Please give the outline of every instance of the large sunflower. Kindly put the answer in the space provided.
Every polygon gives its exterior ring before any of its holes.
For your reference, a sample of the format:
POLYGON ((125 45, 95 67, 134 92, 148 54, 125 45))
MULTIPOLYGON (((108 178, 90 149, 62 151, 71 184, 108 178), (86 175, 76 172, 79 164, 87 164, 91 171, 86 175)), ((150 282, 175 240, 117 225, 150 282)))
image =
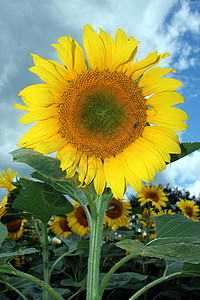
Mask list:
POLYGON ((132 36, 128 38, 123 30, 118 29, 115 36, 115 43, 109 34, 101 29, 99 35, 95 33, 91 26, 85 25, 83 36, 83 43, 88 61, 85 60, 83 51, 79 44, 69 36, 59 38, 57 43, 52 45, 57 51, 63 65, 53 61, 44 59, 35 54, 32 54, 35 65, 29 70, 38 75, 47 84, 38 84, 28 87, 21 91, 20 95, 26 106, 15 104, 15 108, 29 112, 20 119, 22 124, 38 121, 19 141, 19 146, 33 149, 39 152, 48 154, 57 151, 57 157, 61 162, 61 168, 66 171, 67 177, 72 177, 78 168, 80 186, 84 186, 93 181, 98 196, 104 191, 106 182, 111 188, 115 198, 122 199, 128 183, 137 191, 141 189, 141 180, 148 182, 154 179, 155 173, 166 168, 165 162, 170 162, 170 153, 180 153, 180 149, 177 135, 174 131, 182 130, 187 128, 187 124, 181 120, 188 120, 187 114, 178 108, 170 107, 179 103, 184 103, 183 97, 175 91, 182 84, 175 79, 161 77, 176 70, 169 68, 154 68, 148 71, 147 70, 159 63, 162 58, 169 56, 168 52, 158 56, 157 52, 150 53, 145 59, 133 63, 137 50, 138 42, 132 36))
POLYGON ((59 237, 66 238, 72 232, 71 228, 70 228, 68 223, 67 218, 63 217, 55 216, 51 222, 50 221, 50 225, 49 229, 53 231, 58 239, 59 237))
POLYGON ((129 216, 131 212, 131 206, 129 201, 120 200, 113 197, 110 202, 107 208, 107 210, 104 217, 104 221, 105 225, 107 223, 112 230, 115 230, 120 227, 129 227, 130 225, 130 221, 131 217, 129 216))
POLYGON ((182 200, 178 202, 177 207, 181 210, 182 214, 183 214, 190 219, 195 221, 198 220, 197 216, 200 211, 199 207, 197 204, 196 206, 194 201, 190 201, 185 199, 186 200, 182 200))
POLYGON ((153 184, 150 188, 150 186, 148 183, 146 188, 146 186, 142 186, 140 193, 137 193, 136 197, 140 199, 137 201, 141 202, 141 206, 148 202, 151 202, 152 206, 154 206, 159 210, 161 210, 161 206, 166 207, 166 203, 168 200, 168 199, 163 191, 162 187, 156 186, 155 188, 153 184))
MULTIPOLYGON (((79 236, 83 237, 87 234, 89 233, 89 227, 87 218, 84 210, 80 204, 76 201, 73 201, 74 211, 71 213, 67 214, 67 220, 68 224, 72 231, 79 235, 79 236)), ((89 210, 89 207, 88 208, 89 210)))

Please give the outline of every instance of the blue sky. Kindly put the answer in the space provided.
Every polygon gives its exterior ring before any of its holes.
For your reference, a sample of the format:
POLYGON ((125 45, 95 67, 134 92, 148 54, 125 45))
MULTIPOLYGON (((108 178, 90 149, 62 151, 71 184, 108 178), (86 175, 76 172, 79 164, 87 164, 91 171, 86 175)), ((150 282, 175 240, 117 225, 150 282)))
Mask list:
MULTIPOLYGON (((21 136, 32 126, 30 125, 25 126, 18 122, 23 113, 14 109, 13 104, 21 101, 18 95, 19 91, 29 85, 39 83, 40 79, 28 70, 33 64, 30 52, 35 53, 45 58, 59 61, 56 52, 50 44, 55 43, 60 36, 65 36, 69 34, 82 45, 82 32, 84 24, 90 24, 98 33, 99 27, 108 32, 114 37, 116 30, 122 28, 128 36, 132 35, 140 42, 136 59, 143 59, 149 53, 158 50, 159 53, 168 52, 172 55, 164 60, 158 65, 164 67, 174 67, 177 71, 175 78, 179 79, 185 86, 178 90, 185 98, 186 104, 179 106, 189 114, 188 129, 180 133, 179 137, 181 142, 189 142, 200 141, 199 127, 200 95, 200 49, 199 45, 200 35, 200 2, 196 0, 167 0, 78 0, 74 1, 68 0, 6 0, 0 0, 0 37, 1 41, 0 54, 0 68, 1 72, 0 81, 0 120, 1 124, 0 129, 0 170, 11 167, 13 171, 18 171, 20 176, 28 176, 32 169, 20 163, 13 163, 11 157, 8 153, 17 148, 17 144, 21 136)), ((186 188, 197 195, 200 193, 200 150, 167 167, 167 169, 156 175, 155 182, 163 184, 169 183, 174 186, 186 188)))

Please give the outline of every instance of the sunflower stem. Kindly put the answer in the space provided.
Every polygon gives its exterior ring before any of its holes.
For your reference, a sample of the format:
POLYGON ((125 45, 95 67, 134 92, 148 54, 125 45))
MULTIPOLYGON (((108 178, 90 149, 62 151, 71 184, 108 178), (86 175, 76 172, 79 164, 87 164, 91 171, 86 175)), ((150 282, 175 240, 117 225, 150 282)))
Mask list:
MULTIPOLYGON (((43 271, 44 281, 48 286, 49 282, 49 268, 48 251, 48 239, 47 228, 47 224, 42 222, 42 242, 43 260, 43 271)), ((48 300, 49 298, 48 291, 46 290, 44 290, 44 300, 48 300)))
POLYGON ((103 224, 105 212, 107 206, 110 201, 112 194, 110 193, 108 194, 103 194, 97 199, 95 203, 96 209, 96 213, 92 214, 90 232, 90 247, 89 252, 88 267, 87 290, 87 300, 95 300, 98 292, 99 284, 99 268, 100 262, 101 244, 102 240, 103 224))
POLYGON ((130 298, 128 299, 131 300, 135 300, 139 298, 142 294, 146 292, 152 287, 163 282, 163 281, 168 280, 181 276, 182 273, 181 272, 177 272, 172 274, 171 274, 167 276, 165 276, 165 275, 146 285, 137 292, 130 298))
POLYGON ((55 299, 60 300, 64 300, 64 298, 57 293, 57 292, 44 282, 33 276, 31 274, 25 273, 14 268, 9 266, 3 265, 4 266, 0 266, 0 271, 1 273, 10 274, 24 278, 36 284, 46 290, 51 294, 53 295, 55 299))

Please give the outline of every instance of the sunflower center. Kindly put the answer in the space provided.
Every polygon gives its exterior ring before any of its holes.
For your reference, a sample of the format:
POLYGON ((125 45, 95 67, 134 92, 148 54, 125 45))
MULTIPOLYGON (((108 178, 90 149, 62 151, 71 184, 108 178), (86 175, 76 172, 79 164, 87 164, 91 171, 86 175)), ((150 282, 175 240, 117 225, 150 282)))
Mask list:
POLYGON ((148 192, 146 196, 147 199, 151 199, 152 201, 157 203, 159 200, 158 194, 155 192, 148 192))
POLYGON ((60 218, 60 225, 61 229, 65 232, 66 231, 71 231, 71 230, 66 219, 67 218, 61 217, 60 218))
POLYGON ((114 208, 106 212, 107 216, 111 218, 111 219, 115 219, 121 216, 122 214, 123 206, 122 208, 122 203, 117 200, 114 198, 113 197, 109 205, 108 206, 108 207, 113 206, 114 206, 114 208))
POLYGON ((117 154, 121 152, 141 135, 146 124, 146 101, 135 81, 121 73, 105 71, 92 70, 88 70, 69 83, 68 87, 62 96, 62 100, 58 107, 60 132, 63 137, 76 148, 89 156, 95 156, 103 159, 117 154))
POLYGON ((85 213, 82 207, 78 207, 77 209, 76 216, 77 220, 79 223, 80 224, 84 226, 84 227, 88 226, 88 221, 85 213))
POLYGON ((3 224, 7 227, 8 231, 8 232, 12 233, 11 232, 15 233, 13 232, 18 232, 20 229, 22 220, 15 220, 8 223, 3 224))
POLYGON ((186 207, 185 212, 186 210, 186 214, 190 217, 194 216, 193 215, 193 209, 190 207, 186 207))

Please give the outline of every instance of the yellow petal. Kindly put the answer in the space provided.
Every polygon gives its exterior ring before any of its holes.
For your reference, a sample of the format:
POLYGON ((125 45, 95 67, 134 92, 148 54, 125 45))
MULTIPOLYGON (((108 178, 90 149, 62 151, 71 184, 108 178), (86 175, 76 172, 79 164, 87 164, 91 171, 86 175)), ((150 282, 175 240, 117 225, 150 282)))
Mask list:
POLYGON ((157 93, 173 91, 175 90, 182 85, 183 85, 181 82, 175 79, 169 78, 160 78, 155 82, 149 85, 147 85, 143 88, 142 93, 145 96, 151 95, 153 93, 157 93))
POLYGON ((145 87, 146 85, 150 85, 157 81, 158 79, 167 74, 171 72, 176 72, 176 70, 171 68, 164 68, 156 67, 146 72, 142 77, 139 83, 138 84, 139 87, 145 87))
POLYGON ((151 53, 144 59, 137 62, 136 62, 130 66, 126 73, 127 76, 132 76, 132 79, 135 80, 137 79, 147 70, 160 62, 161 59, 169 56, 168 52, 160 55, 157 55, 158 51, 151 53))
POLYGON ((66 168, 66 172, 67 176, 65 177, 69 178, 73 177, 76 173, 77 165, 79 161, 81 156, 81 152, 79 151, 76 152, 76 157, 74 161, 73 160, 73 165, 67 169, 66 168))
POLYGON ((185 103, 185 101, 182 95, 176 92, 162 92, 164 93, 155 94, 151 96, 151 97, 147 99, 146 104, 147 102, 147 105, 160 107, 161 106, 171 106, 175 105, 179 103, 185 103))
POLYGON ((156 127, 158 126, 146 126, 143 132, 143 137, 149 140, 153 143, 157 144, 165 149, 169 153, 178 153, 182 152, 180 150, 179 144, 173 139, 169 136, 165 134, 165 132, 162 133, 157 130, 156 127))
POLYGON ((40 144, 39 146, 35 147, 35 149, 34 150, 41 153, 46 154, 52 153, 58 151, 63 148, 66 144, 66 140, 62 138, 58 138, 55 140, 49 141, 45 141, 40 144))
POLYGON ((41 108, 43 107, 38 108, 30 107, 31 112, 21 117, 19 120, 22 124, 27 124, 32 122, 44 120, 53 117, 57 117, 58 115, 58 108, 54 105, 51 106, 46 108, 41 108))
POLYGON ((78 73, 84 72, 87 71, 87 68, 83 51, 79 44, 73 39, 69 36, 67 37, 60 37, 57 41, 61 44, 53 44, 53 45, 56 49, 60 58, 63 63, 67 68, 68 69, 73 70, 78 73))
MULTIPOLYGON (((181 119, 177 117, 172 115, 171 117, 169 114, 163 113, 158 110, 155 109, 157 108, 153 108, 148 110, 147 111, 147 122, 149 122, 149 123, 161 126, 166 127, 174 131, 178 131, 182 130, 187 129, 187 124, 183 121, 179 120, 181 119)), ((183 114, 184 116, 185 117, 188 115, 183 114)), ((182 114, 179 115, 181 118, 182 114)))
POLYGON ((67 145, 57 152, 56 158, 58 158, 61 162, 60 167, 63 169, 61 170, 66 170, 68 168, 72 166, 76 158, 77 150, 74 146, 69 143, 67 145))
POLYGON ((95 176, 97 171, 96 158, 94 157, 90 157, 92 156, 88 157, 88 164, 87 173, 84 181, 86 186, 93 180, 95 176))
POLYGON ((29 69, 29 70, 34 73, 38 75, 41 79, 42 80, 51 86, 57 87, 55 88, 61 93, 63 93, 66 88, 64 83, 58 80, 58 78, 56 76, 55 71, 54 74, 50 72, 44 68, 39 66, 34 66, 29 69))
POLYGON ((126 42, 125 43, 125 38, 123 34, 120 34, 120 37, 118 43, 116 40, 117 44, 115 42, 114 54, 111 63, 109 67, 109 70, 112 71, 116 70, 118 67, 122 66, 127 63, 132 62, 135 56, 136 52, 136 48, 139 43, 139 41, 137 41, 134 39, 126 40, 126 42))
POLYGON ((103 165, 102 161, 98 158, 96 158, 96 161, 97 171, 96 175, 94 179, 94 187, 96 192, 99 197, 103 192, 104 191, 106 182, 104 172, 103 165))
POLYGON ((99 70, 104 70, 106 66, 105 65, 106 51, 105 46, 102 39, 101 38, 97 33, 95 33, 92 27, 88 25, 87 24, 84 28, 83 37, 83 43, 88 60, 91 67, 95 70, 96 68, 99 70))
POLYGON ((45 107, 58 101, 57 97, 55 97, 49 89, 46 84, 38 84, 30 86, 29 86, 24 89, 21 92, 20 90, 19 96, 22 96, 22 98, 25 104, 26 104, 29 106, 33 105, 34 106, 38 106, 45 107))
POLYGON ((105 63, 106 67, 109 67, 111 61, 113 56, 114 48, 114 43, 112 38, 108 33, 104 31, 100 28, 100 32, 99 35, 103 41, 103 42, 105 46, 106 52, 106 56, 105 63))
POLYGON ((125 192, 126 183, 125 180, 123 169, 120 163, 117 158, 118 157, 112 157, 108 158, 105 158, 104 161, 104 169, 105 177, 106 181, 111 189, 113 194, 115 198, 120 199, 122 199, 125 192))
POLYGON ((60 127, 57 123, 57 120, 53 119, 55 118, 51 118, 46 120, 41 121, 36 124, 20 139, 19 144, 20 146, 27 147, 32 147, 34 144, 45 140, 57 133, 59 131, 60 127))
POLYGON ((125 156, 123 151, 122 153, 118 154, 118 158, 121 160, 121 164, 122 164, 126 180, 131 186, 135 191, 140 191, 141 187, 141 179, 138 178, 137 170, 136 170, 134 165, 133 167, 130 163, 129 156, 128 158, 126 154, 125 156))
POLYGON ((83 153, 82 157, 80 159, 78 167, 79 181, 82 183, 78 186, 80 187, 82 186, 87 172, 87 156, 83 153))

